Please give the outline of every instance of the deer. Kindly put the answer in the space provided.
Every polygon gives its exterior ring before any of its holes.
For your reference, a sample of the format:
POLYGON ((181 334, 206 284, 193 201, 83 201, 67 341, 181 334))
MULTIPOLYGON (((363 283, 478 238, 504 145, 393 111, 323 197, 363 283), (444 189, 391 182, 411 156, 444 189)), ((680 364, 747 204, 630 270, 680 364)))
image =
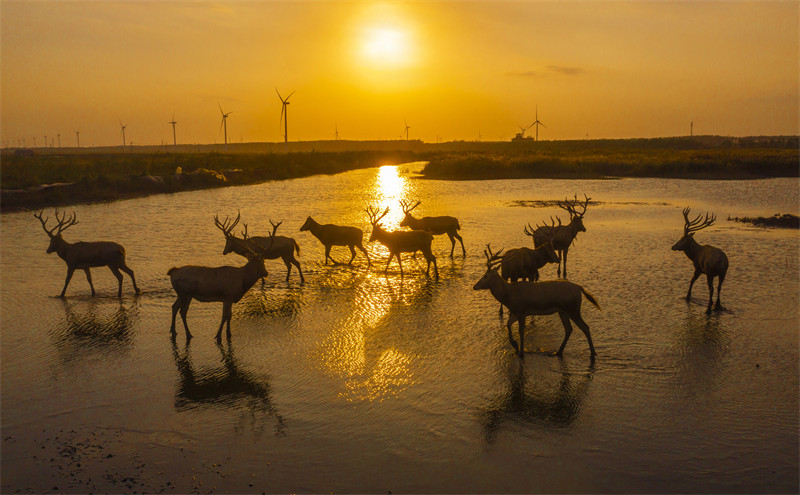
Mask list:
MULTIPOLYGON (((561 260, 553 248, 551 242, 547 242, 534 249, 525 247, 509 249, 504 252, 500 258, 494 258, 500 260, 500 274, 503 279, 510 282, 515 283, 519 280, 526 281, 539 281, 539 269, 549 263, 557 263, 561 260)), ((499 311, 501 316, 503 315, 503 306, 501 303, 499 311)), ((526 233, 530 225, 525 228, 526 233)))
POLYGON ((699 215, 691 221, 689 218, 690 208, 686 207, 683 211, 684 221, 684 234, 672 247, 672 251, 683 251, 692 262, 695 270, 690 282, 686 298, 687 302, 691 300, 692 286, 701 274, 706 274, 709 293, 709 299, 706 314, 711 314, 714 290, 713 285, 713 279, 718 276, 717 297, 714 309, 718 311, 722 309, 720 298, 721 287, 725 278, 729 264, 727 256, 721 249, 708 245, 700 245, 694 238, 694 233, 712 225, 716 221, 716 216, 706 213, 705 217, 699 215))
POLYGON ((455 239, 458 239, 461 244, 462 250, 462 255, 466 255, 462 237, 457 233, 461 226, 455 217, 447 216, 428 217, 416 218, 411 215, 411 211, 421 204, 421 200, 413 204, 401 199, 400 204, 404 213, 404 217, 400 224, 401 227, 408 227, 413 230, 419 230, 428 232, 434 235, 438 235, 447 234, 451 242, 451 248, 450 257, 453 257, 455 245, 455 239))
POLYGON ((381 219, 387 215, 389 211, 388 206, 380 215, 377 209, 370 207, 365 210, 373 227, 369 242, 379 241, 390 250, 385 270, 386 273, 393 257, 396 257, 400 268, 401 277, 403 277, 403 272, 400 253, 407 252, 415 253, 421 250, 427 262, 426 276, 430 277, 430 266, 433 262, 436 280, 439 279, 436 259, 431 250, 433 235, 429 232, 418 230, 389 232, 383 229, 379 223, 381 219))
POLYGON ((356 255, 355 247, 363 252, 367 259, 368 265, 372 265, 368 253, 365 249, 362 242, 363 238, 363 231, 359 228, 348 226, 342 226, 331 224, 320 224, 314 220, 311 216, 308 216, 300 231, 310 231, 312 235, 318 239, 325 247, 325 264, 327 265, 329 258, 334 264, 338 264, 330 255, 332 246, 348 246, 352 256, 347 264, 351 265, 356 255))
POLYGON ((559 226, 540 226, 534 232, 526 231, 526 234, 533 238, 534 246, 537 247, 547 242, 551 243, 561 259, 557 269, 557 277, 561 278, 561 266, 563 263, 563 267, 564 278, 567 278, 567 257, 569 248, 579 232, 585 232, 586 229, 583 223, 583 217, 591 199, 584 193, 585 201, 582 202, 577 199, 577 194, 572 201, 567 198, 563 201, 558 201, 557 205, 568 212, 570 216, 570 223, 563 226, 559 217, 559 226), (553 232, 552 241, 548 240, 548 232, 553 232), (581 208, 580 212, 577 208, 581 208))
POLYGON ((503 249, 493 254, 488 243, 485 252, 487 271, 474 286, 473 290, 483 290, 488 289, 498 302, 509 308, 509 317, 506 324, 509 342, 522 360, 524 357, 525 317, 532 315, 546 315, 558 313, 565 331, 564 339, 559 349, 552 355, 561 356, 572 332, 571 320, 576 323, 585 335, 589 345, 592 361, 597 354, 594 348, 588 324, 583 320, 581 313, 582 295, 599 309, 599 304, 582 286, 565 280, 556 280, 537 282, 526 282, 510 283, 505 281, 498 272, 499 259, 503 249), (519 324, 519 344, 513 339, 512 326, 515 321, 519 324))
POLYGON ((136 282, 133 270, 128 267, 125 260, 125 250, 123 246, 117 243, 108 241, 82 242, 70 243, 63 239, 62 232, 70 227, 79 223, 74 212, 69 217, 65 211, 62 215, 55 209, 56 225, 52 229, 48 229, 47 224, 49 217, 43 218, 44 210, 34 214, 51 240, 46 252, 51 253, 55 252, 67 263, 67 273, 64 286, 59 297, 64 298, 68 286, 75 270, 80 269, 84 271, 91 290, 92 298, 96 295, 89 268, 107 266, 118 280, 118 290, 117 297, 122 297, 122 291, 123 277, 120 270, 128 274, 132 281, 135 295, 141 294, 136 282))
POLYGON ((172 307, 172 319, 170 332, 174 340, 176 333, 176 314, 180 312, 184 327, 187 341, 192 338, 186 319, 187 312, 192 299, 204 302, 223 302, 222 320, 215 338, 220 343, 223 326, 227 323, 227 338, 231 338, 232 305, 240 300, 258 280, 269 276, 264 264, 264 251, 246 237, 242 240, 245 244, 248 262, 244 266, 238 267, 229 266, 213 267, 190 265, 172 268, 166 272, 178 297, 172 307))
MULTIPOLYGON (((286 283, 290 280, 292 265, 296 266, 302 285, 305 280, 299 263, 294 256, 295 252, 299 255, 300 251, 299 245, 293 238, 282 236, 275 236, 274 233, 282 222, 275 224, 270 219, 273 229, 273 237, 257 236, 247 238, 250 244, 255 244, 260 250, 266 259, 276 259, 280 257, 283 261, 287 268, 286 283)), ((226 255, 232 252, 246 257, 249 249, 247 243, 243 243, 243 239, 232 234, 232 230, 240 222, 240 212, 234 220, 221 222, 216 214, 214 220, 215 224, 224 234, 226 241, 222 254, 226 255)), ((246 224, 242 224, 245 228, 244 236, 246 236, 246 224)))

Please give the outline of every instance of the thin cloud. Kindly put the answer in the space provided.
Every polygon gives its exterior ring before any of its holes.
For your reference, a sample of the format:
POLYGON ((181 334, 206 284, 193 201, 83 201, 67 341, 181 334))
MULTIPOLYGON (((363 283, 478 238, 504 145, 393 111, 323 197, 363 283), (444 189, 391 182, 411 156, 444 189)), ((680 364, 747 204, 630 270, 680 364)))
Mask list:
POLYGON ((577 67, 564 66, 554 65, 548 65, 543 70, 511 71, 506 73, 507 76, 516 77, 539 78, 545 78, 554 75, 579 76, 585 74, 587 70, 577 67))

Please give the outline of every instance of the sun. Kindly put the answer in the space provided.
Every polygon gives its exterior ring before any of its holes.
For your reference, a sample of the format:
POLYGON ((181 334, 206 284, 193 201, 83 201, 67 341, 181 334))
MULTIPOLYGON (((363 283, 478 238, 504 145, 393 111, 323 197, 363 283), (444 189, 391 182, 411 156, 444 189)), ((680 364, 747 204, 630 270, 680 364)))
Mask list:
POLYGON ((368 62, 372 65, 380 67, 396 67, 403 66, 408 64, 410 51, 408 34, 400 29, 391 27, 375 27, 365 29, 362 50, 363 55, 368 62))

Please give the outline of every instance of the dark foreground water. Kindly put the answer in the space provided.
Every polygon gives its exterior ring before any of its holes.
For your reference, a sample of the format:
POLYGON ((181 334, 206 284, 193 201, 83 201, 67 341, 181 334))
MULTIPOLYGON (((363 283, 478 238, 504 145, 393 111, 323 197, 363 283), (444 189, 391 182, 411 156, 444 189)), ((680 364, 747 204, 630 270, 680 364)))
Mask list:
MULTIPOLYGON (((75 274, 65 300, 58 299, 66 270, 60 258, 45 254, 48 239, 31 213, 2 214, 2 492, 798 492, 798 232, 754 228, 726 221, 726 217, 798 213, 798 180, 714 181, 635 179, 612 181, 527 180, 448 182, 415 180, 405 172, 410 166, 389 166, 328 176, 75 207, 80 223, 64 233, 66 240, 115 240, 123 244, 144 294, 136 298, 126 277, 122 300, 116 298, 116 281, 107 269, 92 270, 98 297, 92 299, 83 273, 75 274), (531 245, 521 228, 563 211, 533 203, 585 192, 594 199, 570 256, 569 277, 595 295, 603 311, 584 303, 583 316, 589 324, 599 356, 592 365, 585 337, 576 330, 561 359, 545 355, 559 346, 564 332, 556 316, 538 317, 528 333, 524 363, 514 356, 490 293, 471 289, 485 270, 482 248, 531 245), (265 233, 269 219, 284 221, 279 233, 297 238, 307 282, 301 286, 295 273, 287 285, 283 263, 269 260, 266 286, 257 283, 234 309, 231 341, 214 342, 222 305, 193 302, 188 314, 194 337, 188 345, 181 331, 173 342, 168 332, 174 295, 165 272, 172 266, 243 264, 242 258, 220 255, 225 241, 212 222, 213 214, 235 214, 239 208, 252 233, 265 233), (421 261, 406 260, 403 280, 394 262, 384 276, 385 250, 376 244, 367 248, 378 261, 369 269, 360 254, 353 266, 323 266, 323 248, 310 234, 297 231, 308 214, 323 222, 358 225, 369 235, 365 206, 392 206, 387 225, 398 225, 400 199, 422 199, 418 214, 458 216, 468 255, 449 259, 449 240, 439 236, 434 242, 441 280, 426 280, 421 261), (704 279, 698 280, 691 305, 683 300, 692 271, 689 259, 669 249, 683 231, 682 207, 717 213, 717 225, 696 234, 697 240, 724 248, 731 262, 722 297, 726 311, 706 317, 704 279)), ((555 278, 555 265, 542 270, 544 279, 555 278)), ((336 259, 350 257, 345 248, 333 248, 336 259)))

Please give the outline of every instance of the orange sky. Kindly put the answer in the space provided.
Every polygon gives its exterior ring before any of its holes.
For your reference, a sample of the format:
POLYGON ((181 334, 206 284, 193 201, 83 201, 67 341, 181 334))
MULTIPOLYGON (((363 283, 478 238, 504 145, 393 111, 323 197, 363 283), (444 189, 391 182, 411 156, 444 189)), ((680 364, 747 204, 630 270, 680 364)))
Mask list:
POLYGON ((410 137, 425 140, 507 140, 532 121, 538 104, 541 139, 627 138, 687 135, 692 120, 695 134, 746 135, 800 134, 799 2, 406 2, 21 2, 2 0, 2 36, 0 129, 4 145, 15 145, 25 138, 28 147, 60 134, 62 146, 74 146, 78 128, 82 146, 121 144, 119 120, 126 124, 126 139, 138 145, 172 142, 171 118, 175 113, 178 143, 222 143, 219 104, 229 115, 229 142, 283 140, 276 86, 284 96, 294 90, 289 109, 289 140, 332 139, 337 128, 341 139, 399 139, 408 121, 410 137))

